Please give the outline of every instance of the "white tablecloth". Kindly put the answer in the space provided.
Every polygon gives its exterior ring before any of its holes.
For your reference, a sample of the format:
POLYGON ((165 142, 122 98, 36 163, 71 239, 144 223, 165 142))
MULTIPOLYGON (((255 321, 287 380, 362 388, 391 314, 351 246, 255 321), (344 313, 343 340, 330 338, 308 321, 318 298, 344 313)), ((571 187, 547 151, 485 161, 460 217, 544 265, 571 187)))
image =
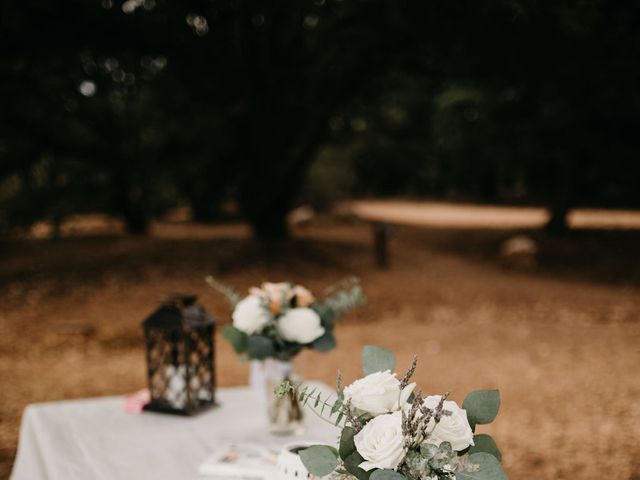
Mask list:
MULTIPOLYGON (((307 411, 305 417, 306 433, 300 437, 280 437, 269 434, 265 412, 260 404, 253 400, 249 387, 218 389, 217 398, 219 406, 193 417, 184 417, 146 412, 137 416, 123 412, 123 397, 110 397, 29 405, 25 410, 22 421, 18 451, 11 480, 130 480, 190 480, 198 478, 198 467, 215 448, 224 442, 247 442, 264 444, 277 448, 292 441, 307 440, 335 443, 339 431, 307 411)), ((329 393, 329 388, 321 385, 322 389, 329 393)))

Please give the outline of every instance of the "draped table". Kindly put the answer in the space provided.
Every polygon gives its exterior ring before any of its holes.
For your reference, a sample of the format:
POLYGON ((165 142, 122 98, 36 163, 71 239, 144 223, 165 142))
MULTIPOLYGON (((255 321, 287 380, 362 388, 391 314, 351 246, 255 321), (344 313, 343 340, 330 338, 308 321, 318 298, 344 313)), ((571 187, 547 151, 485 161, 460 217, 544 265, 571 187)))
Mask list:
MULTIPOLYGON (((192 417, 185 417, 147 412, 137 415, 126 413, 123 409, 124 397, 108 397, 28 405, 23 415, 18 449, 11 480, 117 480, 121 479, 144 480, 189 480, 203 478, 198 475, 198 467, 216 448, 227 442, 260 444, 275 449, 291 442, 309 440, 332 444, 336 442, 338 431, 308 411, 305 416, 305 433, 301 436, 274 436, 269 433, 265 409, 253 390, 248 387, 218 389, 216 395, 219 406, 192 417)), ((326 393, 332 391, 324 384, 313 384, 326 393)))

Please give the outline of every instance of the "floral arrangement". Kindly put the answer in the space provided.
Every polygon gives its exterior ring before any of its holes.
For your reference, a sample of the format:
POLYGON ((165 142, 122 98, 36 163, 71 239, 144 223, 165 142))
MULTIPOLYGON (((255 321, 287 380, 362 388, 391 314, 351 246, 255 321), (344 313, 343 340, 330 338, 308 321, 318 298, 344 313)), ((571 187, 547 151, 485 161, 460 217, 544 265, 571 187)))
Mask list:
POLYGON ((264 283, 259 287, 250 288, 249 295, 243 298, 234 290, 223 285, 210 276, 206 278, 208 284, 223 294, 234 308, 232 316, 233 322, 223 328, 222 334, 233 346, 236 352, 252 360, 261 360, 272 358, 288 362, 305 348, 310 348, 324 353, 337 346, 333 331, 335 320, 341 315, 362 304, 365 299, 359 281, 354 278, 347 278, 326 290, 324 298, 320 301, 305 287, 287 282, 275 283, 264 283))
POLYGON ((276 396, 295 394, 301 402, 322 418, 341 428, 339 448, 321 445, 314 445, 300 452, 300 457, 309 472, 319 477, 367 480, 503 480, 507 478, 500 465, 501 455, 490 435, 474 433, 477 425, 489 423, 496 417, 501 402, 498 390, 479 390, 468 394, 460 408, 456 402, 448 399, 448 393, 423 397, 410 380, 416 368, 416 357, 406 374, 399 380, 394 372, 395 358, 392 352, 377 346, 366 346, 362 353, 364 377, 343 388, 339 373, 335 399, 332 395, 325 398, 315 389, 285 381, 276 389, 276 396))

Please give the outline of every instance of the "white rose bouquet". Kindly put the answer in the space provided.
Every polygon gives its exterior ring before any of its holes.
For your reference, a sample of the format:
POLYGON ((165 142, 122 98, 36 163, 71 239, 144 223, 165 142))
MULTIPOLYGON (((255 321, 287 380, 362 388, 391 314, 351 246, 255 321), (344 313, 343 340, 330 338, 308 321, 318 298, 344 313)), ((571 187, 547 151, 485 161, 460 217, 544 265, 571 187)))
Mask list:
POLYGON ((236 352, 252 360, 261 360, 272 358, 288 362, 304 348, 309 348, 324 352, 333 349, 336 345, 333 329, 335 320, 341 315, 358 306, 364 302, 364 296, 358 280, 354 278, 345 279, 327 290, 324 299, 320 301, 305 287, 287 282, 273 283, 264 283, 259 287, 250 288, 249 295, 243 298, 232 289, 221 284, 210 276, 206 278, 208 284, 223 294, 230 302, 234 309, 232 315, 233 323, 223 328, 222 334, 233 346, 236 352))
POLYGON ((460 408, 455 402, 448 399, 448 394, 423 397, 410 380, 416 368, 417 358, 404 376, 399 380, 394 372, 395 358, 392 352, 377 346, 366 346, 362 353, 364 377, 343 388, 339 374, 335 397, 322 398, 317 391, 285 381, 276 390, 276 396, 294 395, 322 418, 341 428, 339 448, 316 444, 300 452, 301 459, 309 472, 319 477, 324 477, 365 480, 507 480, 500 463, 502 456, 490 435, 474 433, 477 425, 491 423, 496 416, 501 402, 498 390, 479 390, 468 394, 460 408))

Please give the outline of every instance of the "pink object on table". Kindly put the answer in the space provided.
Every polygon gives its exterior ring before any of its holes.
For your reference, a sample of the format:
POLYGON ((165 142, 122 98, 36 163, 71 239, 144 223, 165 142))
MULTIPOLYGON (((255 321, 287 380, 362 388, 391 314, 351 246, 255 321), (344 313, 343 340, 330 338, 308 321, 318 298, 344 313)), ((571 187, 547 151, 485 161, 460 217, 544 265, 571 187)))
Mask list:
POLYGON ((124 405, 123 405, 125 412, 133 414, 140 414, 145 406, 150 402, 150 393, 148 389, 142 389, 130 395, 125 396, 124 405))

